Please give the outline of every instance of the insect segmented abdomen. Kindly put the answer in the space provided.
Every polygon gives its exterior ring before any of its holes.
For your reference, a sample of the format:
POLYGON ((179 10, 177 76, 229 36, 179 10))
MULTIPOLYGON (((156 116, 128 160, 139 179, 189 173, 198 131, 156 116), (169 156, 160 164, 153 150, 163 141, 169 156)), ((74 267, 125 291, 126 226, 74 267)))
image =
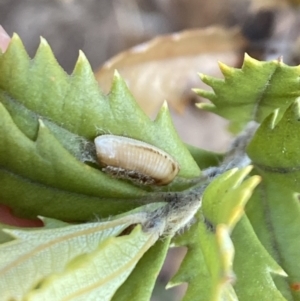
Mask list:
POLYGON ((170 155, 156 147, 141 141, 125 137, 112 135, 103 135, 97 137, 95 140, 96 150, 99 163, 105 167, 104 171, 114 174, 115 177, 126 178, 140 182, 140 184, 148 184, 165 185, 170 183, 178 173, 180 168, 178 164, 170 155))

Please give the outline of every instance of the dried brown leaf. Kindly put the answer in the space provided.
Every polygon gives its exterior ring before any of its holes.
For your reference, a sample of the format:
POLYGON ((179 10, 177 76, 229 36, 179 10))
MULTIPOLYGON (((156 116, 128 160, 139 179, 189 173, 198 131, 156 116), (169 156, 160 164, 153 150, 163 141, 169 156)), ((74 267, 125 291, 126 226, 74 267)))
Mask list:
POLYGON ((216 62, 218 60, 231 65, 236 65, 239 58, 239 54, 242 50, 246 42, 240 33, 237 29, 228 29, 217 27, 211 27, 213 28, 190 30, 158 37, 146 43, 139 45, 121 53, 105 63, 100 70, 96 73, 96 77, 101 87, 105 93, 109 92, 114 70, 117 69, 126 81, 132 93, 144 111, 150 115, 154 115, 158 110, 165 98, 175 110, 181 112, 184 108, 191 95, 191 88, 196 86, 199 87, 198 71, 215 76, 221 73, 216 62))

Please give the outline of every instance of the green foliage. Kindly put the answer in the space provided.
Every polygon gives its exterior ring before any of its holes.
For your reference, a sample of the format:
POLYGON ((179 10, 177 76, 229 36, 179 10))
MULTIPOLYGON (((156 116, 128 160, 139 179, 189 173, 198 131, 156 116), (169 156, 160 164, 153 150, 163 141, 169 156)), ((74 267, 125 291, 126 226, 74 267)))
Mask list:
POLYGON ((264 120, 268 115, 278 108, 280 109, 279 115, 283 114, 285 110, 300 94, 298 78, 300 74, 300 67, 290 67, 284 64, 280 59, 267 62, 260 62, 246 55, 241 69, 232 68, 220 63, 220 69, 225 79, 213 78, 205 75, 201 75, 201 80, 213 88, 213 92, 205 91, 200 89, 196 90, 198 94, 209 99, 213 104, 207 104, 203 103, 198 106, 204 109, 213 112, 231 121, 230 128, 233 132, 239 132, 250 121, 254 120, 260 122, 264 120))
POLYGON ((261 241, 267 250, 286 272, 288 277, 282 279, 277 277, 275 279, 276 284, 287 300, 300 300, 300 292, 290 288, 300 283, 300 270, 299 255, 300 241, 297 239, 300 227, 300 206, 298 197, 299 185, 299 161, 298 146, 300 138, 299 133, 299 101, 297 100, 287 109, 282 118, 279 118, 276 113, 268 117, 263 123, 248 148, 249 155, 252 159, 256 167, 256 172, 262 176, 264 180, 254 195, 252 201, 249 206, 248 213, 252 225, 261 241))
MULTIPOLYGON (((270 256, 261 244, 261 243, 257 238, 246 216, 244 216, 240 221, 234 230, 232 236, 232 240, 235 247, 235 255, 233 268, 236 274, 237 281, 234 287, 239 300, 246 301, 258 300, 265 301, 271 300, 278 301, 283 301, 285 300, 282 294, 274 284, 272 277, 275 273, 282 276, 286 276, 284 272, 275 262, 270 256)), ((250 199, 249 203, 253 201, 250 199)))
MULTIPOLYGON (((110 95, 105 96, 100 92, 89 64, 81 52, 72 76, 68 76, 57 63, 46 41, 42 40, 34 60, 29 59, 19 38, 15 34, 7 51, 0 56, 0 100, 1 104, 0 141, 1 186, 0 195, 1 203, 8 205, 19 215, 33 217, 40 215, 75 221, 84 221, 92 219, 95 213, 103 217, 126 211, 143 204, 135 198, 141 198, 147 194, 144 189, 122 181, 117 181, 96 168, 83 163, 92 156, 93 140, 97 135, 105 133, 128 136, 151 143, 170 153, 180 164, 180 176, 189 178, 199 174, 198 167, 173 128, 167 107, 163 106, 154 123, 143 113, 134 100, 120 76, 116 73, 110 95)), ((165 189, 174 189, 176 183, 165 189)))
POLYGON ((47 43, 43 39, 34 59, 30 60, 19 38, 14 36, 7 52, 0 55, 0 202, 11 207, 15 214, 26 217, 46 216, 59 219, 44 219, 46 227, 26 230, 0 225, 0 288, 2 300, 54 300, 97 300, 149 300, 157 276, 170 246, 186 246, 188 251, 178 271, 169 283, 169 287, 188 282, 188 289, 183 300, 188 301, 253 301, 285 301, 300 300, 299 231, 300 227, 298 147, 299 143, 299 82, 300 68, 286 66, 281 61, 259 62, 247 56, 241 69, 235 69, 219 64, 225 79, 217 79, 202 75, 203 81, 212 87, 214 92, 198 90, 199 94, 210 99, 213 104, 200 106, 228 119, 232 131, 238 132, 251 120, 261 123, 247 150, 253 166, 223 172, 204 188, 204 194, 196 197, 203 205, 183 234, 163 233, 168 220, 163 210, 169 196, 174 196, 174 208, 180 212, 182 197, 199 191, 199 184, 180 194, 185 180, 199 176, 200 169, 218 165, 226 156, 183 145, 173 127, 167 107, 163 105, 156 119, 152 121, 140 110, 120 76, 116 72, 110 94, 106 96, 100 91, 87 61, 81 52, 72 76, 67 75, 57 63, 47 43), (130 137, 147 142, 164 150, 174 157, 180 164, 180 175, 167 187, 149 188, 113 178, 102 172, 95 159, 93 140, 96 136, 105 133, 130 137), (62 221, 91 221, 96 215, 102 218, 110 216, 108 220, 71 225, 62 221), (142 207, 149 200, 154 203, 142 207))
POLYGON ((299 88, 298 79, 300 70, 299 66, 291 67, 284 65, 281 61, 261 62, 256 61, 246 55, 242 69, 236 69, 220 64, 221 70, 225 78, 224 80, 202 76, 202 79, 214 89, 214 93, 199 90, 200 95, 206 95, 214 104, 201 106, 229 119, 232 131, 239 131, 249 120, 255 120, 262 123, 251 142, 247 151, 254 165, 254 173, 262 176, 262 182, 255 191, 246 208, 246 213, 249 220, 245 216, 238 224, 232 235, 236 253, 234 263, 234 269, 238 279, 235 289, 240 300, 300 300, 300 293, 298 289, 300 278, 298 261, 299 249, 299 226, 300 216, 298 194, 299 189, 298 180, 298 145, 300 140, 298 127, 299 119, 299 103, 296 99, 299 95, 299 88), (270 279, 269 270, 279 274, 270 279))
POLYGON ((234 273, 232 269, 232 265, 234 253, 234 247, 230 238, 230 232, 243 213, 244 206, 250 197, 252 191, 260 181, 259 177, 253 176, 245 181, 243 181, 250 171, 252 167, 248 167, 239 171, 237 169, 226 172, 211 183, 207 188, 203 196, 203 202, 202 209, 197 216, 198 220, 192 228, 183 235, 178 237, 175 242, 177 246, 188 246, 188 253, 175 277, 171 280, 170 285, 175 285, 184 282, 189 282, 188 290, 184 300, 188 301, 193 300, 209 300, 213 301, 222 300, 238 300, 232 285, 234 281, 234 273))
POLYGON ((193 157, 196 162, 201 169, 204 169, 213 166, 217 166, 223 159, 223 154, 217 153, 216 153, 202 149, 200 149, 194 146, 190 145, 186 145, 190 153, 193 157))
POLYGON ((36 289, 29 292, 25 299, 34 301, 43 300, 53 300, 53 295, 59 300, 67 299, 92 300, 100 299, 101 300, 111 300, 116 289, 121 285, 131 272, 138 261, 145 252, 157 239, 157 235, 154 236, 142 231, 139 225, 127 236, 111 237, 102 242, 95 250, 69 261, 62 272, 50 275, 43 280, 36 289), (67 284, 68 290, 65 289, 67 284))
POLYGON ((242 181, 251 170, 251 166, 240 170, 233 169, 223 174, 211 183, 204 193, 204 198, 202 208, 204 214, 206 218, 213 227, 215 227, 219 224, 225 224, 232 230, 243 213, 244 207, 246 203, 251 195, 253 190, 260 181, 260 177, 254 176, 248 179, 242 184, 242 181), (207 198, 210 201, 206 201, 207 198))
POLYGON ((134 270, 123 284, 118 290, 115 294, 112 299, 114 301, 125 301, 129 300, 136 301, 146 301, 150 300, 153 288, 160 270, 166 257, 170 242, 170 237, 159 241, 147 251, 138 263, 134 270))
POLYGON ((128 226, 141 221, 139 214, 130 213, 132 215, 105 222, 99 222, 76 225, 70 225, 56 221, 52 221, 51 225, 47 224, 45 229, 26 230, 10 229, 4 231, 16 239, 0 247, 0 271, 1 275, 0 288, 2 300, 18 299, 26 296, 24 300, 53 300, 53 295, 58 299, 81 297, 85 300, 95 300, 96 296, 102 296, 100 300, 110 300, 117 288, 123 283, 144 253, 154 244, 158 237, 157 233, 153 232, 144 233, 139 225, 128 235, 120 235, 128 226), (67 282, 68 290, 63 289, 67 282))

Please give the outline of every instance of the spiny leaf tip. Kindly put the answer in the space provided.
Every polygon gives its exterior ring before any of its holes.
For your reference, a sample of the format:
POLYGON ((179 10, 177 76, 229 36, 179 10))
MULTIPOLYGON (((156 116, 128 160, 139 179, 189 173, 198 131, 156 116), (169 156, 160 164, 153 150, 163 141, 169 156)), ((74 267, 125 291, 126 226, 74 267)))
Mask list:
POLYGON ((50 46, 47 41, 44 37, 40 36, 40 43, 39 47, 50 47, 50 46))
POLYGON ((161 109, 168 110, 168 104, 166 100, 164 100, 162 105, 161 108, 161 109))
POLYGON ((169 112, 168 105, 167 101, 165 99, 156 117, 155 121, 157 122, 163 120, 169 120, 170 122, 171 118, 169 112))
POLYGON ((246 53, 245 53, 244 57, 244 61, 243 66, 246 65, 250 66, 248 65, 258 66, 256 65, 261 64, 261 62, 253 58, 246 53))
POLYGON ((115 69, 114 72, 114 79, 120 79, 121 77, 121 76, 117 69, 115 69))
POLYGON ((219 61, 218 64, 221 71, 224 76, 227 77, 232 75, 234 71, 234 68, 230 67, 227 65, 219 61))
POLYGON ((17 41, 22 43, 22 41, 18 34, 17 33, 13 33, 13 34, 11 38, 12 41, 17 41))
POLYGON ((79 50, 79 54, 78 56, 77 63, 81 62, 80 63, 88 62, 88 60, 86 56, 82 50, 79 50))

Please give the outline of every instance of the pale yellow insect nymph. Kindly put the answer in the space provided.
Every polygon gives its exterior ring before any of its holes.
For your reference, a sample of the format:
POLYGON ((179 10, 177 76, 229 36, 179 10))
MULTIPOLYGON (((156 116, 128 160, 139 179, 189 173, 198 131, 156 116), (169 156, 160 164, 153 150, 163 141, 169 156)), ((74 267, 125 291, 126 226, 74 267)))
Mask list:
POLYGON ((100 165, 104 166, 104 171, 118 178, 122 178, 129 179, 140 184, 147 185, 167 185, 173 180, 180 170, 179 164, 168 154, 162 150, 147 143, 137 140, 125 137, 112 135, 102 135, 95 138, 95 144, 97 156, 100 165))

